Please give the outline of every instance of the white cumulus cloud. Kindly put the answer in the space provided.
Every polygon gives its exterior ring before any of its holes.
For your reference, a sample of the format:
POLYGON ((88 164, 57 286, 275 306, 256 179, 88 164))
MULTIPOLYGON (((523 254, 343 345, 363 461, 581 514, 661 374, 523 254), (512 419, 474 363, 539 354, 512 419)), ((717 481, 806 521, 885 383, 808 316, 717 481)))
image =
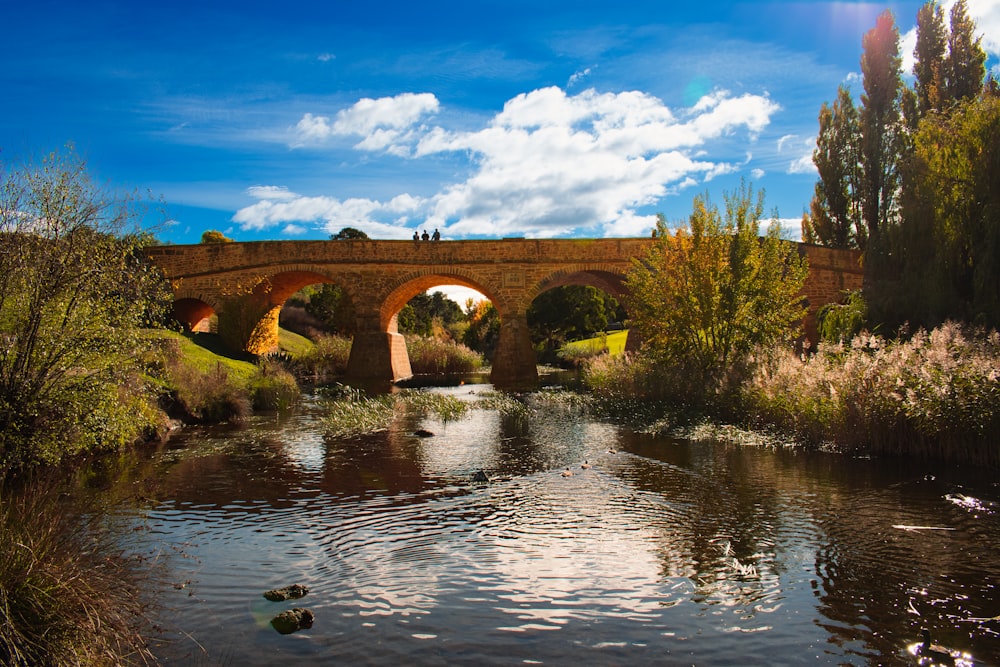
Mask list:
POLYGON ((672 110, 656 97, 637 91, 603 93, 590 89, 571 96, 556 86, 523 93, 509 100, 493 118, 470 131, 424 124, 440 107, 434 95, 407 93, 375 100, 365 98, 331 118, 305 114, 296 129, 300 142, 318 142, 336 135, 358 136, 355 150, 405 155, 415 162, 447 155, 467 160, 467 172, 424 199, 403 192, 387 201, 300 196, 276 186, 256 186, 248 192, 259 201, 238 211, 233 220, 248 230, 308 222, 336 232, 341 226, 354 226, 385 239, 410 236, 412 226, 439 228, 451 237, 527 235, 543 238, 578 233, 619 236, 648 233, 654 222, 647 209, 669 194, 744 167, 748 148, 780 107, 766 95, 735 95, 716 89, 689 109, 672 110))

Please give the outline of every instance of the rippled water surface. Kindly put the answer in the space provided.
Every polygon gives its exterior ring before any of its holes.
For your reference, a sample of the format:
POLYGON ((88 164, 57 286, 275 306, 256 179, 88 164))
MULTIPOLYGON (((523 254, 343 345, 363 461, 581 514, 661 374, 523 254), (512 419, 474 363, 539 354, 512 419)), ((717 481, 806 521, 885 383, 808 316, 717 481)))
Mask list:
MULTIPOLYGON (((319 430, 320 407, 313 401, 286 419, 262 418, 238 430, 188 430, 155 456, 147 501, 131 521, 138 548, 157 557, 165 578, 156 620, 164 631, 154 650, 165 664, 571 665, 691 665, 914 664, 906 649, 929 626, 938 642, 972 653, 980 665, 1000 663, 1000 517, 1000 488, 982 471, 863 460, 766 448, 649 438, 598 422, 561 402, 535 399, 527 422, 482 409, 447 424, 419 415, 402 416, 389 433, 325 444, 319 430), (268 621, 291 607, 306 607, 315 613, 314 627, 289 635, 277 634, 268 621), (302 583, 311 591, 302 599, 276 604, 261 597, 265 589, 302 583), (481 468, 493 478, 487 484, 470 481, 481 468), (414 437, 417 427, 431 430, 434 437, 414 437)), ((483 385, 438 390, 473 400, 483 385)))

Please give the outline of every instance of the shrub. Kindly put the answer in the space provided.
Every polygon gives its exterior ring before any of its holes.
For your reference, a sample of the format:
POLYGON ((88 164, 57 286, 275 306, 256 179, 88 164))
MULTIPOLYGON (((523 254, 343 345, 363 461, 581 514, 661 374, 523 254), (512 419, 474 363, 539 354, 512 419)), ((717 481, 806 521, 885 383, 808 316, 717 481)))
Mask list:
POLYGON ((33 667, 37 665, 104 665, 151 664, 155 662, 141 635, 144 604, 137 594, 136 572, 100 526, 101 513, 83 517, 69 514, 59 505, 52 489, 42 487, 6 494, 0 506, 0 621, 0 664, 16 667, 33 667))
POLYGON ((863 330, 867 319, 868 313, 867 305, 860 290, 846 293, 844 303, 838 304, 830 303, 822 306, 817 313, 817 323, 820 336, 823 341, 836 343, 849 341, 863 330))
POLYGON ((586 362, 609 352, 607 341, 607 333, 603 332, 597 337, 573 344, 568 344, 564 346, 558 351, 557 356, 561 363, 566 366, 574 368, 579 368, 586 362))
POLYGON ((178 362, 171 365, 168 370, 171 385, 175 388, 175 396, 177 403, 189 419, 205 423, 234 422, 242 420, 251 413, 251 400, 246 386, 241 382, 233 378, 222 363, 217 363, 212 371, 203 372, 182 362, 178 362))
POLYGON ((131 195, 105 191, 88 176, 84 162, 71 154, 53 154, 38 164, 0 165, 0 383, 0 470, 14 471, 96 449, 113 449, 132 442, 154 424, 141 421, 150 415, 140 404, 146 399, 140 383, 141 327, 157 317, 168 302, 166 284, 141 254, 150 237, 138 230, 146 212, 141 202, 131 195))
POLYGON ((293 405, 300 395, 299 387, 293 375, 278 362, 266 358, 261 361, 259 373, 250 380, 249 391, 252 397, 252 402, 254 410, 284 410, 293 405))

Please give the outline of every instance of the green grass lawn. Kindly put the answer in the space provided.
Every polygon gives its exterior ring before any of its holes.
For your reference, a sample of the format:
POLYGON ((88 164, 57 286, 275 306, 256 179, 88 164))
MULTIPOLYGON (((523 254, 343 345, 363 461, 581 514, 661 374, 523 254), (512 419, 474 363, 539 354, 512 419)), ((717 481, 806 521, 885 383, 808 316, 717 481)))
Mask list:
POLYGON ((313 342, 308 338, 284 329, 279 328, 279 349, 283 352, 287 353, 293 357, 299 357, 305 355, 315 347, 313 342))
POLYGON ((256 366, 251 362, 240 358, 225 347, 216 334, 200 333, 190 333, 184 334, 164 329, 149 329, 148 336, 155 338, 176 340, 180 347, 180 352, 186 364, 194 367, 204 374, 215 369, 218 364, 222 364, 230 374, 246 381, 256 373, 256 366))
POLYGON ((597 352, 601 351, 605 344, 612 356, 623 354, 626 345, 628 330, 623 330, 606 334, 606 341, 599 336, 597 337, 571 342, 566 344, 565 348, 584 350, 591 350, 597 352))

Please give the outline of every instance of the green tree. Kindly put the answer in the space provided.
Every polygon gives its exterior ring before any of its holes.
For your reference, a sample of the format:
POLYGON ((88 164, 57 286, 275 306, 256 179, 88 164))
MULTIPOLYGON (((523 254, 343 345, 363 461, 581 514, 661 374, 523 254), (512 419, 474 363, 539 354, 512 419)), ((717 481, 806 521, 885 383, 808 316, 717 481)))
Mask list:
POLYGON ((947 74, 947 92, 952 104, 975 99, 983 89, 986 55, 981 46, 981 39, 975 36, 976 23, 969 17, 966 0, 958 0, 952 7, 950 15, 950 31, 948 41, 947 74))
POLYGON ((914 138, 914 156, 907 169, 907 186, 904 201, 904 223, 900 232, 900 253, 906 258, 901 283, 913 285, 916 293, 907 305, 907 311, 896 316, 932 326, 947 318, 969 320, 1000 327, 1000 219, 996 216, 1000 208, 1000 133, 1000 98, 983 94, 979 99, 956 108, 951 114, 929 117, 923 120, 914 138))
POLYGON ((331 240, 369 239, 369 237, 364 231, 351 227, 344 227, 338 232, 330 236, 331 240))
POLYGON ((229 243, 233 242, 233 239, 226 237, 222 232, 215 230, 206 230, 201 237, 201 243, 205 244, 216 243, 229 243))
POLYGON ((51 154, 37 164, 3 165, 0 175, 0 421, 0 470, 11 470, 97 448, 116 448, 133 442, 154 418, 141 377, 140 353, 145 343, 140 328, 161 313, 168 301, 164 282, 140 254, 145 235, 135 233, 146 212, 137 197, 107 192, 93 183, 83 162, 71 152, 51 154))
POLYGON ((308 299, 304 307, 306 312, 318 319, 327 332, 347 336, 353 335, 355 324, 355 312, 351 300, 340 286, 330 283, 325 283, 310 289, 307 293, 308 299))
POLYGON ((809 213, 803 219, 803 238, 808 242, 836 248, 865 248, 868 232, 862 223, 858 189, 860 177, 858 148, 860 141, 858 114, 848 89, 840 85, 837 98, 832 107, 824 103, 819 116, 820 127, 813 159, 819 175, 809 213))
POLYGON ((755 197, 752 189, 744 184, 736 194, 727 194, 724 216, 706 195, 696 197, 688 223, 671 234, 662 215, 658 217, 657 240, 643 259, 635 260, 626 280, 631 296, 628 305, 632 323, 656 358, 670 364, 689 365, 709 380, 738 362, 745 361, 756 347, 790 337, 805 313, 801 292, 808 266, 794 244, 780 240, 780 226, 775 218, 761 238, 760 223, 763 211, 763 192, 755 197))
POLYGON ((435 324, 439 330, 444 330, 465 317, 459 305, 439 291, 431 293, 421 293, 412 298, 400 312, 398 318, 398 327, 401 332, 425 336, 435 335, 435 324))
POLYGON ((606 330, 609 322, 618 319, 618 300, 593 286, 567 285, 548 290, 537 297, 528 309, 527 318, 533 344, 541 356, 541 362, 555 362, 557 350, 567 342, 587 338, 606 330))
POLYGON ((948 42, 948 35, 945 24, 943 11, 937 2, 928 2, 918 11, 917 20, 916 44, 914 52, 914 73, 918 116, 922 117, 932 110, 942 110, 943 100, 947 88, 946 77, 946 58, 948 42))
POLYGON ((864 93, 861 98, 862 105, 859 112, 861 171, 859 193, 862 219, 866 228, 868 240, 866 250, 868 256, 876 255, 878 263, 886 251, 883 239, 887 230, 896 220, 897 198, 899 187, 899 163, 903 149, 904 134, 901 124, 901 103, 903 86, 901 76, 901 60, 899 54, 899 34, 891 12, 887 10, 877 18, 875 27, 863 36, 863 54, 861 59, 864 93))

